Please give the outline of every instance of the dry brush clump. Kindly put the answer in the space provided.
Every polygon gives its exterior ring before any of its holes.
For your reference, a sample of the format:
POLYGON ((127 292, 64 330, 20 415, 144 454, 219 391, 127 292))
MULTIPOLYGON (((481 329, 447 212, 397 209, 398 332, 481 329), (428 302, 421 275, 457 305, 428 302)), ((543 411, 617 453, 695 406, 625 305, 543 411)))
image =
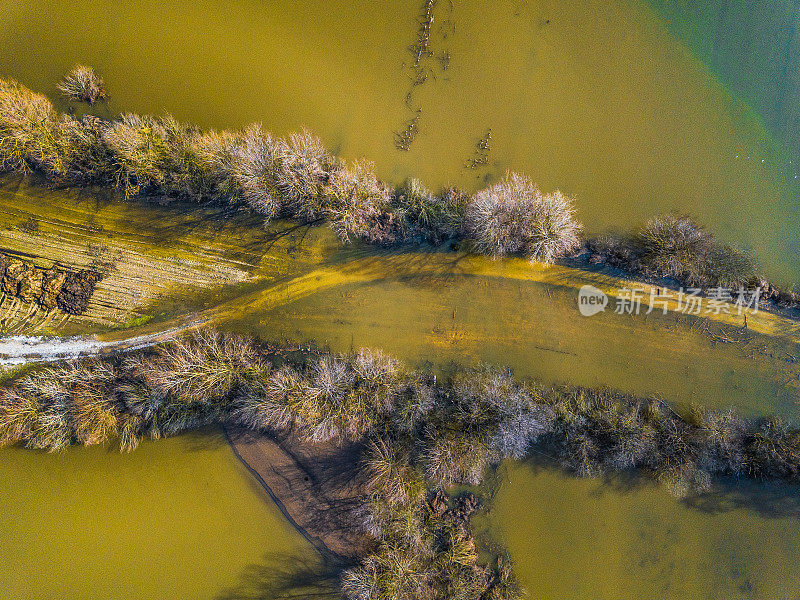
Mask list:
POLYGON ((15 81, 0 80, 0 171, 17 171, 25 173, 34 170, 40 171, 56 180, 60 179, 68 169, 66 164, 71 150, 67 133, 67 125, 73 121, 58 114, 51 103, 44 95, 35 93, 15 81))
MULTIPOLYGON (((0 80, 0 170, 24 172, 36 171, 59 183, 115 185, 128 196, 139 194, 163 194, 200 201, 238 202, 263 215, 266 221, 279 216, 313 222, 326 220, 344 242, 359 240, 382 246, 408 241, 439 243, 463 235, 466 215, 472 215, 470 234, 476 238, 476 248, 490 253, 524 252, 537 260, 550 261, 572 250, 572 235, 578 232, 570 200, 559 193, 543 195, 516 175, 471 199, 452 187, 435 196, 414 179, 395 190, 378 179, 371 163, 358 160, 349 166, 329 153, 319 139, 306 131, 277 139, 256 124, 237 132, 206 130, 180 123, 172 118, 126 114, 109 121, 89 115, 80 120, 58 113, 48 99, 13 81, 0 80), (505 223, 503 214, 487 219, 478 215, 487 210, 487 203, 513 216, 518 224, 505 223), (488 241, 491 237, 504 239, 501 245, 488 241), (511 187, 510 196, 502 191, 511 187)), ((66 93, 75 98, 99 98, 90 69, 81 67, 61 83, 66 93)))
POLYGON ((687 215, 663 215, 651 218, 640 231, 630 236, 608 235, 588 241, 593 262, 601 263, 633 273, 655 278, 666 278, 677 282, 682 285, 707 288, 718 287, 737 289, 741 287, 753 287, 758 281, 755 264, 751 256, 739 248, 717 241, 712 234, 687 215))
MULTIPOLYGON (((527 178, 515 172, 471 197, 452 187, 435 195, 413 179, 394 189, 379 180, 371 163, 361 160, 349 165, 329 153, 319 139, 305 130, 279 139, 255 123, 241 131, 204 130, 178 122, 170 116, 158 117, 126 114, 109 121, 89 115, 79 120, 56 111, 48 99, 11 80, 0 80, 0 171, 37 172, 58 183, 115 185, 129 196, 136 194, 164 194, 199 201, 219 201, 246 206, 268 220, 281 216, 310 222, 327 221, 343 242, 360 241, 384 246, 409 241, 440 244, 449 239, 468 238, 476 251, 494 256, 521 254, 535 261, 550 262, 573 253, 579 248, 581 226, 576 219, 572 199, 560 192, 544 193, 527 178)), ((588 241, 594 260, 651 277, 668 277, 683 283, 735 287, 755 280, 753 260, 738 248, 720 243, 688 217, 655 217, 635 236, 608 236, 588 241)))
POLYGON ((396 402, 406 387, 404 371, 398 362, 380 352, 363 350, 352 356, 324 355, 300 367, 283 365, 248 387, 239 395, 235 413, 237 419, 243 424, 264 429, 284 429, 292 425, 309 441, 322 442, 334 439, 360 440, 394 412, 396 402))
POLYGON ((0 445, 24 443, 27 447, 52 451, 61 449, 73 443, 90 444, 102 443, 116 436, 119 410, 113 396, 116 373, 113 365, 97 360, 79 364, 73 364, 60 368, 47 369, 24 377, 13 386, 0 389, 0 445))
POLYGON ((72 100, 83 102, 93 105, 99 101, 107 99, 107 95, 102 78, 96 73, 92 67, 84 65, 76 65, 69 71, 58 85, 58 89, 67 97, 72 100))
MULTIPOLYGON (((92 435, 77 433, 81 414, 97 416, 86 394, 95 392, 117 414, 141 418, 145 432, 152 417, 186 418, 186 423, 201 420, 231 421, 253 429, 284 430, 292 428, 310 443, 336 440, 369 443, 376 471, 384 479, 412 465, 428 482, 441 487, 481 483, 486 468, 505 458, 522 458, 537 446, 567 469, 585 475, 637 469, 667 479, 692 473, 698 482, 719 475, 747 475, 794 480, 800 468, 800 432, 777 420, 744 420, 730 411, 721 413, 696 409, 681 411, 661 401, 601 390, 567 386, 548 388, 515 380, 511 371, 488 368, 457 370, 442 383, 429 372, 411 371, 381 352, 363 350, 351 355, 312 353, 279 360, 248 338, 204 331, 122 359, 92 360, 38 372, 3 387, 4 437, 9 442, 40 439, 48 423, 60 424, 54 439, 64 440, 62 424, 70 426, 68 439, 92 439, 92 435), (37 423, 33 419, 42 409, 48 418, 37 423)), ((397 489, 389 494, 399 498, 415 496, 397 489)))
POLYGON ((546 195, 526 177, 510 172, 502 181, 475 194, 467 206, 465 216, 465 228, 479 250, 484 253, 496 256, 511 254, 523 254, 536 261, 548 262, 572 252, 579 247, 581 225, 575 220, 573 201, 558 191, 546 195))
POLYGON ((243 133, 237 143, 233 144, 231 150, 231 173, 234 184, 240 191, 242 199, 250 208, 263 215, 266 220, 273 218, 280 211, 282 203, 282 195, 277 183, 276 176, 281 167, 285 152, 285 143, 281 140, 273 138, 269 133, 264 132, 260 125, 251 125, 243 133))
POLYGON ((203 331, 189 338, 185 338, 157 348, 153 353, 134 355, 123 361, 125 371, 142 382, 158 396, 170 397, 185 403, 212 403, 229 399, 235 385, 244 380, 257 376, 264 368, 255 345, 250 340, 237 336, 220 334, 216 332, 203 331))
POLYGON ((455 188, 448 188, 437 195, 428 190, 418 179, 408 179, 398 191, 395 202, 397 212, 401 215, 406 224, 407 237, 437 244, 460 235, 462 231, 465 211, 469 199, 468 195, 455 188))
POLYGON ((374 172, 374 165, 364 160, 355 162, 352 166, 339 168, 331 174, 327 187, 326 195, 328 204, 325 215, 333 229, 344 243, 360 240, 379 245, 389 245, 403 240, 402 221, 392 209, 392 194, 390 189, 378 179, 374 172))
POLYGON ((199 129, 179 123, 172 116, 156 117, 124 114, 117 120, 111 122, 102 130, 102 138, 109 155, 107 169, 110 179, 129 196, 138 193, 162 193, 194 199, 209 198, 213 192, 213 178, 205 171, 196 145, 201 133, 199 129))
POLYGON ((370 496, 365 505, 362 526, 376 538, 376 544, 358 565, 345 571, 342 577, 342 588, 346 598, 356 600, 420 598, 425 599, 486 599, 509 600, 520 598, 520 590, 507 559, 498 558, 495 564, 486 564, 479 559, 477 545, 470 531, 470 519, 481 503, 472 493, 450 496, 437 488, 437 484, 426 478, 414 455, 413 443, 409 440, 403 441, 380 439, 370 442, 365 467, 371 476, 369 483, 370 496))

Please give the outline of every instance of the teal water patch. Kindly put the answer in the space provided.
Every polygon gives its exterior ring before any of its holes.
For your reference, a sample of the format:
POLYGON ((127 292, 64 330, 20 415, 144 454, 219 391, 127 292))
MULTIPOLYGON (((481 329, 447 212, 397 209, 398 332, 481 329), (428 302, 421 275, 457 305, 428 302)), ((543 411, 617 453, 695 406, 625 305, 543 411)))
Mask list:
POLYGON ((674 34, 689 45, 717 75, 729 90, 747 102, 762 119, 770 131, 795 155, 800 155, 800 2, 789 0, 708 0, 701 2, 686 0, 648 0, 674 34))

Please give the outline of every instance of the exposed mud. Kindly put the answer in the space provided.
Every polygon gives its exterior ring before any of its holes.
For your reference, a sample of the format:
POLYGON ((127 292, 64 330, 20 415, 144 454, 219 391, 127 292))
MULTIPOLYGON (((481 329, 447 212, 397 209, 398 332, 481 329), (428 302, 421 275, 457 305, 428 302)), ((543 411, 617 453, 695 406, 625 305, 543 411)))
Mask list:
POLYGON ((357 444, 311 443, 302 441, 294 434, 267 435, 234 427, 226 427, 226 434, 237 456, 247 467, 269 494, 292 525, 325 555, 339 561, 348 562, 365 553, 370 543, 370 537, 355 526, 366 489, 362 471, 358 468, 363 448, 357 444))

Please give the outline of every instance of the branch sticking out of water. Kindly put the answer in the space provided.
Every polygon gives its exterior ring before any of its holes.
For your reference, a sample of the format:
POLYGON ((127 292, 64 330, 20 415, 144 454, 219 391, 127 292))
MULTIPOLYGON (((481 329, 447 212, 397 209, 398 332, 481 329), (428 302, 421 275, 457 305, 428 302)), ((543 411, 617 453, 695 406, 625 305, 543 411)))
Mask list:
POLYGON ((434 20, 433 10, 436 4, 437 0, 426 0, 423 6, 422 13, 420 20, 420 25, 417 36, 417 40, 415 44, 410 47, 414 55, 414 66, 418 67, 423 57, 431 56, 432 52, 429 49, 429 41, 434 20))
POLYGON ((489 128, 484 136, 476 143, 474 156, 465 162, 465 167, 473 170, 489 164, 489 153, 491 149, 491 128, 489 128))
POLYGON ((422 109, 420 107, 416 112, 415 116, 406 123, 404 129, 395 133, 395 144, 396 148, 402 151, 408 151, 416 136, 419 132, 419 128, 418 125, 422 109))

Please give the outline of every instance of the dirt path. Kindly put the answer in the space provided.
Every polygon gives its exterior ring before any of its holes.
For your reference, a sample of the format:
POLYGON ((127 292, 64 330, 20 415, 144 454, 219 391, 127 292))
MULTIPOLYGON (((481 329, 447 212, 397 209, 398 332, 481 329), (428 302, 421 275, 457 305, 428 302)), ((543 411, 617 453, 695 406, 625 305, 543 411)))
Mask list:
POLYGON ((31 363, 50 362, 135 350, 159 344, 203 325, 203 321, 190 321, 184 324, 165 330, 115 341, 101 341, 92 337, 52 338, 36 336, 16 336, 0 338, 0 366, 12 366, 31 363))
MULTIPOLYGON (((546 266, 517 259, 495 261, 475 256, 460 256, 447 253, 404 253, 362 257, 337 265, 321 267, 304 274, 237 297, 195 314, 182 316, 166 321, 101 334, 88 338, 49 338, 17 336, 0 340, 0 364, 17 364, 30 361, 52 361, 89 355, 93 353, 135 349, 162 342, 182 332, 204 325, 222 324, 255 313, 265 312, 319 292, 348 284, 407 278, 432 278, 456 275, 501 278, 560 286, 577 291, 582 285, 591 285, 614 298, 623 290, 634 286, 642 290, 640 298, 643 312, 650 304, 650 291, 656 289, 647 284, 635 283, 607 275, 559 265, 546 266)), ((748 329, 756 333, 779 336, 800 344, 800 322, 772 312, 745 309, 748 329)), ((734 311, 704 314, 709 308, 709 301, 703 297, 700 301, 701 315, 709 321, 739 327, 744 324, 744 318, 734 311)), ((670 291, 659 299, 672 313, 678 309, 677 292, 670 291)), ((662 310, 660 304, 654 309, 662 310)))

